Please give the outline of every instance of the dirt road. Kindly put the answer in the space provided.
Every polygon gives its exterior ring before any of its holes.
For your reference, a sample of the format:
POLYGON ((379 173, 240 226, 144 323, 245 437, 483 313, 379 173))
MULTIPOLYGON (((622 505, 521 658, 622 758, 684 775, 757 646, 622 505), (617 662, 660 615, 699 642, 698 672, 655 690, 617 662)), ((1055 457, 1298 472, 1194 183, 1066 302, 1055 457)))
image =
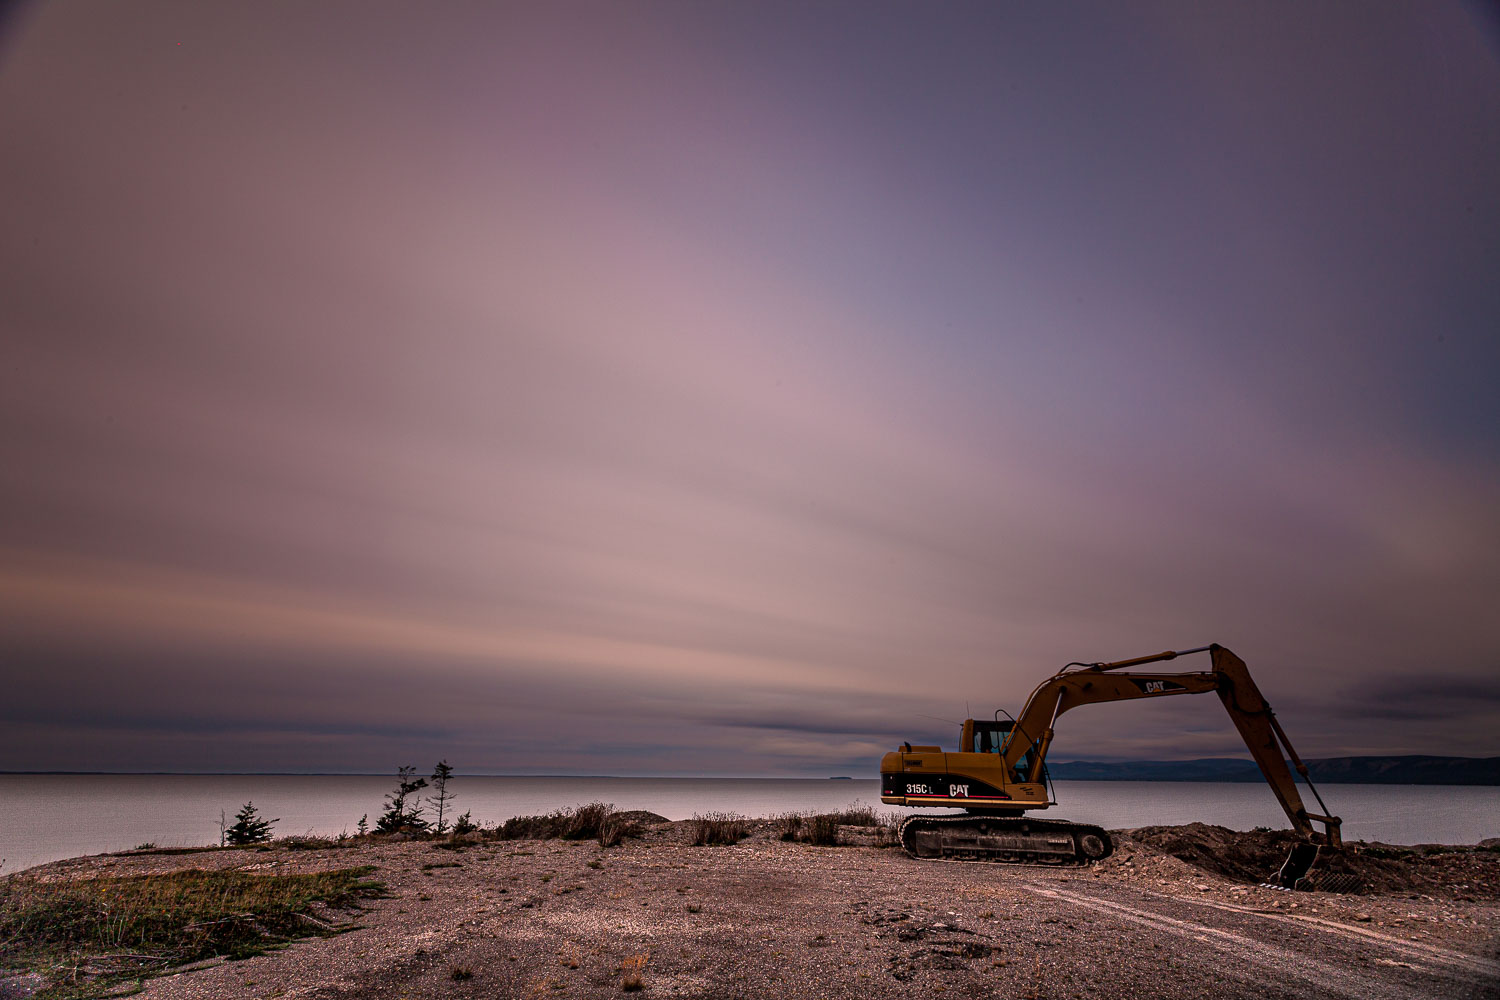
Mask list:
POLYGON ((357 918, 363 929, 241 962, 226 963, 149 982, 143 995, 158 1000, 231 997, 404 998, 590 997, 619 995, 631 969, 639 969, 643 995, 704 998, 961 996, 1021 998, 1242 997, 1258 1000, 1299 997, 1364 999, 1500 997, 1500 900, 1465 883, 1446 895, 1341 896, 1283 892, 1232 882, 1128 842, 1104 866, 1075 871, 916 861, 888 848, 818 848, 759 837, 731 847, 689 847, 668 828, 654 838, 605 851, 592 843, 492 842, 457 854, 418 842, 333 851, 195 855, 192 865, 253 864, 271 872, 371 863, 394 893, 357 918))

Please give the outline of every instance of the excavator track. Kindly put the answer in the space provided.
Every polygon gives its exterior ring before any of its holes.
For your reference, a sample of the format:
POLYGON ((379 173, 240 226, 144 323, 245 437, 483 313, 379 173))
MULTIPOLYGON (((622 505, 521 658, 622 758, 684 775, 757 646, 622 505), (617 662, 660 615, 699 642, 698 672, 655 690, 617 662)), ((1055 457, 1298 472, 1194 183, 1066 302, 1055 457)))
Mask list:
POLYGON ((898 836, 903 847, 911 857, 927 860, 979 861, 1059 867, 1080 867, 1107 857, 1113 851, 1113 844, 1106 831, 1100 827, 1057 820, 977 815, 941 816, 912 815, 903 819, 898 827, 898 836))

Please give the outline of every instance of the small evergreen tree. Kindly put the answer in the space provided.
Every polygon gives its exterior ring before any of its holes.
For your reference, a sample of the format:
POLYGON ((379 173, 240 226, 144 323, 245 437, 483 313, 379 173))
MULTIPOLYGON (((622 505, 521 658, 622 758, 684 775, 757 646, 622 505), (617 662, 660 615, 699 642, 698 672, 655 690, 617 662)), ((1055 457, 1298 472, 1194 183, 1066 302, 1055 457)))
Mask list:
POLYGON ((466 810, 464 814, 458 816, 453 825, 453 833, 460 835, 467 834, 473 832, 478 828, 472 819, 470 810, 466 810))
POLYGON ((270 828, 280 819, 265 819, 259 815, 252 802, 247 802, 236 815, 234 824, 222 833, 228 845, 235 846, 268 842, 271 838, 270 828))
POLYGON ((363 814, 357 825, 357 832, 359 836, 365 836, 368 832, 368 814, 363 814))
POLYGON ((448 784, 453 775, 454 769, 445 759, 436 765, 430 780, 431 787, 436 790, 436 794, 430 797, 428 801, 436 811, 436 823, 433 830, 440 835, 446 832, 445 814, 454 797, 453 793, 448 790, 448 784))
POLYGON ((386 811, 377 819, 376 833, 425 832, 429 826, 422 816, 422 805, 417 793, 428 785, 425 779, 414 777, 415 766, 403 766, 398 769, 397 789, 386 797, 386 811))

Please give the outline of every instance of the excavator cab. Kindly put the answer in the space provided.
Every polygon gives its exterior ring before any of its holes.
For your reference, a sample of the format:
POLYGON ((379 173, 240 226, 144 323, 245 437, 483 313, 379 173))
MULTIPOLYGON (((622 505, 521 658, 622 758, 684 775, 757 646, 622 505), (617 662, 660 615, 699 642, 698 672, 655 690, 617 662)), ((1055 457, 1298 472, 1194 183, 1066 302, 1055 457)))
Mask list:
MULTIPOLYGON (((961 750, 968 752, 1002 755, 1015 733, 1015 723, 1011 720, 998 720, 992 721, 968 720, 965 725, 965 731, 961 739, 961 750)), ((1030 780, 1035 750, 1034 746, 1025 751, 1011 770, 1010 780, 1016 783, 1024 783, 1030 780)))

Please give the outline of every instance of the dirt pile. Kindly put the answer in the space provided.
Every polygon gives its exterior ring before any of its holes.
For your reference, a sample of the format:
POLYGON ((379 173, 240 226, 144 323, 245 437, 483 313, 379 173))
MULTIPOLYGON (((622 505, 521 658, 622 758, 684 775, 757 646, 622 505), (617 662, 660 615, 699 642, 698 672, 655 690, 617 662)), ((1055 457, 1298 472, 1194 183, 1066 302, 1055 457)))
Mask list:
MULTIPOLYGON (((1320 860, 1320 869, 1357 876, 1367 893, 1424 895, 1473 900, 1500 899, 1500 850, 1484 846, 1401 846, 1361 842, 1347 843, 1343 851, 1320 860)), ((1291 830, 1259 830, 1244 832, 1195 822, 1184 826, 1145 827, 1115 832, 1116 841, 1128 841, 1236 882, 1257 884, 1267 880, 1280 867, 1297 838, 1291 830)))

